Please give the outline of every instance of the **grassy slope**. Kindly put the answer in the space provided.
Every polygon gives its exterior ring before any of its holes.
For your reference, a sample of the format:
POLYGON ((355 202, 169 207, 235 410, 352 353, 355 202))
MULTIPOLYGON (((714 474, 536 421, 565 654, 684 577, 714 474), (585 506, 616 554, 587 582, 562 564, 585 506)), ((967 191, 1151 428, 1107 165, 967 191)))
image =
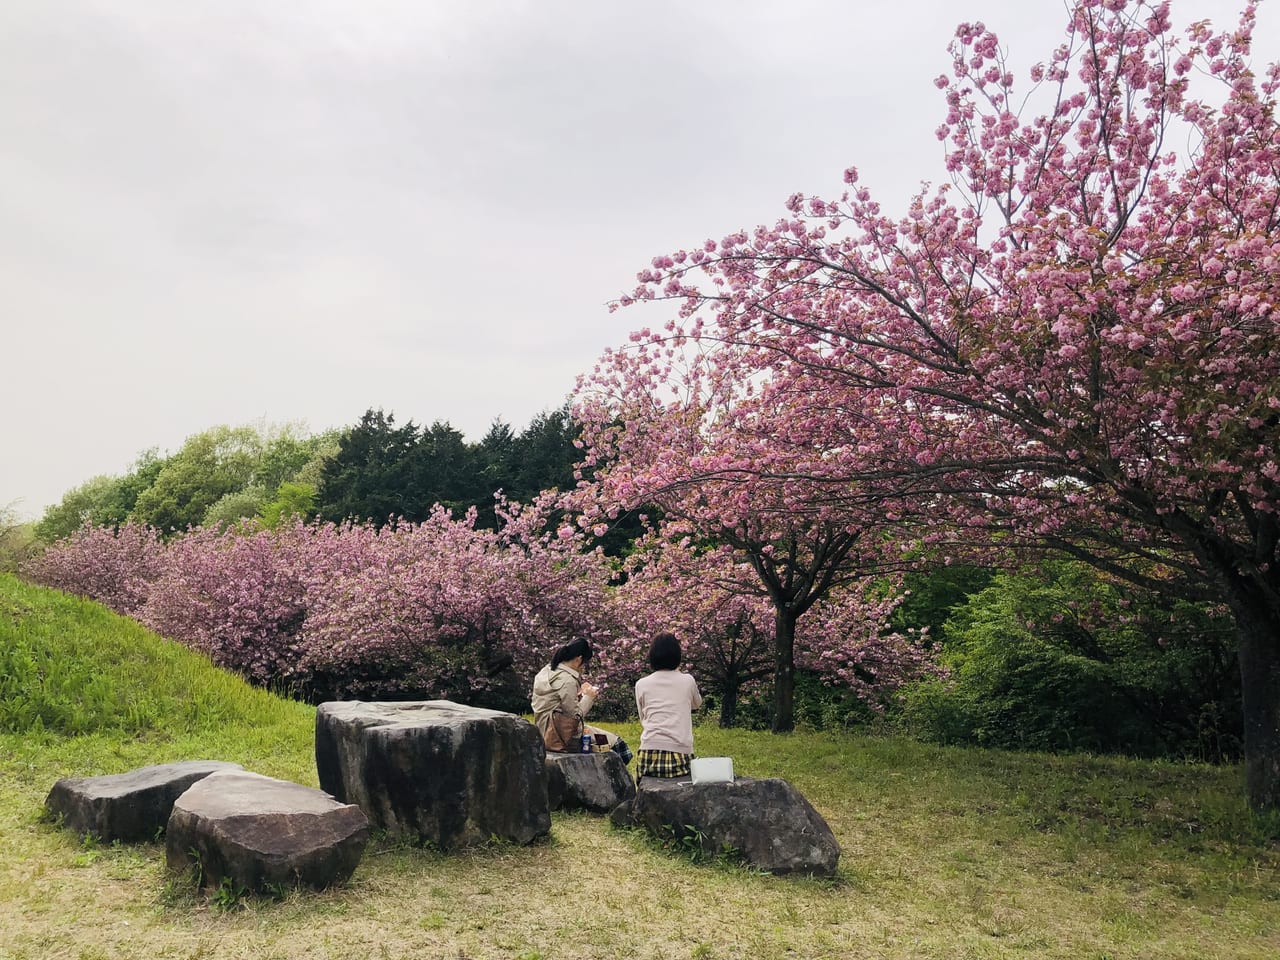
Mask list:
MULTIPOLYGON (((696 866, 591 816, 556 815, 550 843, 522 849, 498 846, 449 857, 384 841, 372 845, 348 887, 322 893, 295 892, 280 902, 251 899, 224 910, 164 874, 162 846, 92 847, 40 820, 42 799, 58 777, 100 774, 180 758, 228 758, 258 771, 314 785, 311 709, 251 689, 194 656, 95 606, 0 577, 0 729, 40 710, 44 731, 0 734, 0 958, 246 957, 317 958, 438 956, 540 960, 605 957, 1132 958, 1258 958, 1280 955, 1280 853, 1275 822, 1258 821, 1244 808, 1238 770, 939 748, 893 739, 803 734, 781 737, 704 727, 696 733, 701 754, 731 754, 740 773, 791 779, 827 817, 843 848, 841 875, 836 883, 777 879, 723 866, 696 866), (547 897, 568 880, 572 899, 556 906, 547 897)), ((634 743, 639 731, 618 726, 634 743)))

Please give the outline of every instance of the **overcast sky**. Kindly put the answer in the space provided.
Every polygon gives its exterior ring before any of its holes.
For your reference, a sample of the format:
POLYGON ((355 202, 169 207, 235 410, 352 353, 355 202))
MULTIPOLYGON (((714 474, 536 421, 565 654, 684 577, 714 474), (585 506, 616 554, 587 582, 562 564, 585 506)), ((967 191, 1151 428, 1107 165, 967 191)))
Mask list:
MULTIPOLYGON (((995 28, 1021 68, 1048 56, 1066 20, 1061 0, 650 0, 644 4, 598 0, 0 0, 0 283, 4 313, 0 378, 0 503, 30 518, 94 475, 123 473, 144 448, 174 452, 186 437, 219 424, 303 422, 310 431, 352 424, 371 406, 423 424, 445 419, 477 441, 497 417, 520 429, 538 412, 558 407, 603 350, 660 317, 634 309, 610 314, 605 307, 656 254, 777 218, 792 191, 834 195, 851 163, 890 213, 942 169, 933 131, 945 112, 932 79, 950 68, 946 46, 959 20, 980 20, 995 28)), ((1174 19, 1234 22, 1238 4, 1223 0, 1174 0, 1174 19)), ((1264 4, 1259 37, 1280 36, 1280 12, 1264 4)), ((1259 47, 1255 61, 1276 59, 1273 42, 1259 47)))

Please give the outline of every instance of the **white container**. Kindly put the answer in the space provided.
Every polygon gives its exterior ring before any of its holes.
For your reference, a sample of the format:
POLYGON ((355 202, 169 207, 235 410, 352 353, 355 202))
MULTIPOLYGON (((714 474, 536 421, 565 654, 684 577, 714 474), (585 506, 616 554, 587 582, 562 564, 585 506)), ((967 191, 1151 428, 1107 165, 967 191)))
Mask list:
POLYGON ((731 757, 709 757, 692 759, 690 765, 692 783, 732 782, 734 777, 731 757))

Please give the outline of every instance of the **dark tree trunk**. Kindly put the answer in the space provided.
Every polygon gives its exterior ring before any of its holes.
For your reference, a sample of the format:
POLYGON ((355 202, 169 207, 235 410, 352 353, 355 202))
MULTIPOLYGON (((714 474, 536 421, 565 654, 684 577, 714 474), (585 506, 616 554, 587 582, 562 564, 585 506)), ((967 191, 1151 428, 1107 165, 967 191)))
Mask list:
POLYGON ((735 725, 738 704, 740 683, 739 679, 733 675, 729 675, 724 680, 718 725, 722 728, 730 728, 735 725))
POLYGON ((775 654, 774 712, 771 730, 776 733, 787 732, 794 730, 794 652, 796 616, 787 608, 777 608, 775 618, 776 643, 775 654))
POLYGON ((1241 673, 1244 739, 1243 745, 1247 795, 1251 806, 1257 810, 1280 810, 1280 615, 1250 583, 1238 581, 1232 584, 1230 603, 1238 629, 1239 649, 1238 656, 1241 673))

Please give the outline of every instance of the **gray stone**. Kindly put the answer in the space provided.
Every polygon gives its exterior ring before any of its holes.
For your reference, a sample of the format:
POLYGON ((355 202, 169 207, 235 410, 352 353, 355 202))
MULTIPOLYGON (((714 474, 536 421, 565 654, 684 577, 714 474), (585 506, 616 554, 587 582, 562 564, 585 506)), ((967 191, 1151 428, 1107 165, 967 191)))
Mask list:
POLYGON ((775 874, 805 874, 827 877, 835 874, 840 853, 838 843, 824 819, 794 787, 783 779, 738 778, 731 782, 691 784, 687 778, 663 779, 643 777, 634 799, 614 809, 610 819, 615 825, 643 827, 656 837, 682 839, 697 836, 703 853, 712 857, 731 850, 747 864, 775 874))
POLYGON ((81 835, 88 834, 104 841, 139 842, 156 840, 168 822, 174 801, 194 783, 216 771, 243 769, 239 764, 216 761, 184 761, 145 767, 121 774, 58 780, 44 803, 50 813, 61 818, 63 825, 81 835))
POLYGON ((564 809, 569 810, 582 809, 594 812, 607 813, 636 794, 635 783, 619 755, 611 750, 587 754, 547 753, 545 761, 549 805, 552 810, 564 809))
POLYGON ((198 870, 200 887, 218 887, 226 877, 238 888, 257 892, 278 885, 323 888, 349 879, 360 859, 370 834, 367 818, 357 806, 342 804, 317 789, 244 771, 213 773, 182 794, 174 804, 166 835, 166 861, 171 871, 198 870))
POLYGON ((316 717, 316 759, 320 786, 342 801, 358 804, 376 828, 445 850, 496 839, 525 845, 550 832, 550 820, 544 764, 545 748, 537 728, 517 715, 438 700, 395 702, 334 701, 320 704, 316 717))

